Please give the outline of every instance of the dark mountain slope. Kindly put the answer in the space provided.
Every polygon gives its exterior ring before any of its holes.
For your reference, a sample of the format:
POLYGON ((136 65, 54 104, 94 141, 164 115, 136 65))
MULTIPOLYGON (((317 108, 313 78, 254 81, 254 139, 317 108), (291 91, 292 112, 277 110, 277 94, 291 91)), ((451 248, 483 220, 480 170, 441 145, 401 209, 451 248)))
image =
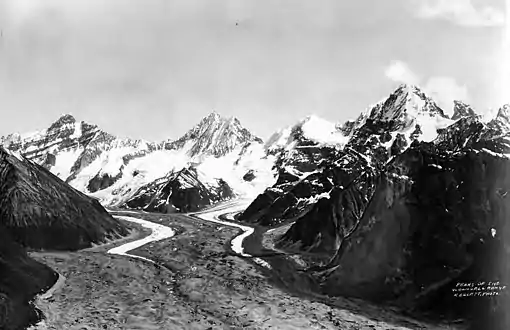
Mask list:
MULTIPOLYGON (((309 252, 327 253, 329 258, 309 269, 320 272, 324 291, 329 294, 359 297, 379 302, 388 301, 419 310, 430 310, 451 316, 476 317, 475 322, 504 322, 502 306, 508 305, 507 293, 496 297, 484 297, 458 298, 453 296, 452 290, 458 282, 500 282, 504 285, 508 284, 510 269, 505 261, 510 258, 509 227, 510 204, 507 195, 510 190, 510 159, 485 148, 478 150, 479 146, 498 145, 498 140, 476 140, 480 133, 472 127, 484 128, 470 123, 471 133, 453 140, 469 148, 454 148, 457 152, 451 153, 452 144, 444 144, 444 137, 437 140, 438 144, 417 142, 387 165, 374 181, 374 176, 367 176, 347 189, 335 187, 329 198, 320 200, 311 210, 300 217, 279 242, 279 247, 297 246, 309 252)), ((492 328, 502 329, 506 327, 491 323, 492 328)))
POLYGON ((208 182, 202 182, 195 167, 190 167, 171 173, 167 176, 140 188, 130 200, 121 206, 125 207, 139 209, 141 208, 147 211, 154 212, 170 213, 177 212, 194 212, 220 201, 234 197, 234 194, 226 182, 220 179, 214 179, 208 182))
POLYGON ((414 140, 431 141, 436 138, 440 130, 453 123, 443 112, 432 99, 415 86, 401 85, 389 96, 360 115, 356 121, 349 121, 342 126, 337 126, 337 130, 344 135, 335 144, 323 145, 305 138, 300 125, 293 127, 290 133, 294 146, 285 150, 275 150, 278 156, 276 166, 279 170, 278 181, 257 198, 240 216, 240 220, 259 223, 265 225, 276 224, 292 218, 318 201, 320 196, 332 188, 331 181, 336 185, 345 185, 346 182, 337 180, 332 176, 343 171, 352 172, 366 169, 372 171, 379 167, 384 166, 389 159, 405 151, 414 140), (368 165, 358 169, 358 162, 368 165))
POLYGON ((498 296, 455 298, 452 291, 459 282, 500 282, 502 286, 510 284, 508 261, 510 254, 508 219, 510 203, 507 197, 510 187, 510 133, 508 106, 502 107, 494 120, 485 124, 468 105, 457 103, 456 121, 450 120, 423 94, 412 88, 399 88, 390 98, 374 107, 366 119, 347 125, 350 139, 343 149, 331 154, 314 173, 302 178, 281 172, 278 183, 264 193, 274 192, 272 199, 259 197, 247 210, 255 215, 251 220, 267 226, 277 221, 304 200, 312 201, 299 213, 292 213, 295 222, 276 244, 278 248, 294 253, 301 251, 309 266, 308 271, 316 277, 326 294, 352 296, 379 302, 389 302, 418 311, 433 311, 435 316, 464 317, 473 319, 473 329, 509 329, 510 325, 502 307, 509 304, 507 290, 498 296), (308 180, 321 183, 322 189, 299 189, 303 194, 298 198, 292 198, 295 189, 308 180))
MULTIPOLYGON (((464 316, 480 315, 482 311, 488 312, 494 306, 483 302, 489 299, 475 298, 462 300, 453 297, 452 288, 459 282, 500 281, 508 283, 508 266, 508 242, 499 239, 507 237, 510 206, 505 194, 510 190, 510 163, 508 159, 495 156, 485 152, 467 151, 454 156, 441 152, 428 144, 420 144, 405 152, 393 162, 387 173, 383 174, 370 201, 366 206, 357 228, 349 238, 340 256, 328 266, 337 266, 324 282, 324 289, 331 294, 354 296, 377 301, 395 301, 403 306, 427 309, 441 307, 440 313, 454 312, 464 316), (471 315, 472 307, 476 305, 476 313, 471 315), (492 236, 491 228, 495 230, 496 237, 492 236)), ((338 237, 340 231, 329 231, 329 236, 338 237)), ((349 217, 339 217, 340 223, 349 222, 349 217)), ((341 200, 331 200, 332 205, 342 204, 341 200)))
POLYGON ((54 284, 57 274, 49 268, 29 258, 23 247, 42 249, 73 250, 89 247, 93 243, 99 243, 108 238, 126 234, 127 230, 121 223, 111 217, 97 201, 73 189, 41 166, 0 147, 0 329, 25 329, 27 325, 35 323, 40 319, 40 315, 29 302, 33 299, 34 295, 44 291, 54 284))
POLYGON ((2 223, 16 241, 26 246, 34 248, 73 250, 88 247, 93 243, 98 243, 109 237, 125 234, 126 230, 119 222, 111 217, 97 201, 73 189, 48 171, 40 166, 18 157, 0 148, 0 216, 2 223))
POLYGON ((11 330, 18 330, 25 329, 28 325, 36 323, 40 318, 37 312, 30 303, 33 297, 40 292, 44 291, 53 285, 58 276, 55 272, 48 267, 28 257, 23 248, 12 240, 6 229, 0 225, 0 329, 11 330))

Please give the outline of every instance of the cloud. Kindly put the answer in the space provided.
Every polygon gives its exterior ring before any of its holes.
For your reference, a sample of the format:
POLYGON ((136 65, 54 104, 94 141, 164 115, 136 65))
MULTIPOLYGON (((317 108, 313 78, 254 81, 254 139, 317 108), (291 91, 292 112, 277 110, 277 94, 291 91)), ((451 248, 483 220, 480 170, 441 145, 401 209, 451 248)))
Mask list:
POLYGON ((385 74, 387 78, 395 82, 422 86, 423 91, 433 98, 444 111, 449 114, 453 113, 454 100, 460 100, 464 102, 469 102, 469 95, 467 87, 458 83, 453 77, 443 76, 433 76, 425 79, 411 69, 408 64, 402 61, 396 60, 391 63, 385 70, 385 74))
POLYGON ((417 76, 409 67, 405 62, 399 61, 394 61, 386 68, 385 73, 386 77, 393 81, 401 83, 412 84, 418 84, 419 80, 417 76))
POLYGON ((436 76, 428 79, 423 88, 425 92, 431 96, 446 113, 453 114, 453 100, 461 100, 465 102, 469 102, 469 96, 467 87, 463 85, 458 84, 456 80, 452 77, 440 76, 436 76))
POLYGON ((471 0, 420 0, 416 2, 418 11, 417 12, 417 17, 425 19, 442 19, 450 21, 460 26, 473 27, 505 26, 505 14, 500 10, 490 6, 481 6, 475 7, 471 0))

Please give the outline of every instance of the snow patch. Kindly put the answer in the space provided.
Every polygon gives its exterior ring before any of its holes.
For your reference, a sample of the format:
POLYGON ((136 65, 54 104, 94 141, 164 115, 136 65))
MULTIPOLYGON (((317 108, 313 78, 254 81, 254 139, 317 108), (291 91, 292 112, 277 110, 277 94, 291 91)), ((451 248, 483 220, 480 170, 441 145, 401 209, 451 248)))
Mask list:
POLYGON ((318 117, 314 115, 310 115, 302 122, 301 127, 304 137, 305 137, 320 144, 335 145, 344 145, 348 142, 348 138, 343 135, 341 131, 337 130, 336 125, 328 121, 318 117))
POLYGON ((55 155, 55 165, 51 167, 50 171, 59 178, 64 181, 69 177, 71 173, 71 169, 80 155, 83 151, 83 148, 74 148, 72 149, 64 150, 60 152, 55 155))
POLYGON ((510 157, 510 155, 508 154, 497 153, 485 148, 482 148, 482 151, 494 156, 502 158, 506 158, 509 159, 510 157))

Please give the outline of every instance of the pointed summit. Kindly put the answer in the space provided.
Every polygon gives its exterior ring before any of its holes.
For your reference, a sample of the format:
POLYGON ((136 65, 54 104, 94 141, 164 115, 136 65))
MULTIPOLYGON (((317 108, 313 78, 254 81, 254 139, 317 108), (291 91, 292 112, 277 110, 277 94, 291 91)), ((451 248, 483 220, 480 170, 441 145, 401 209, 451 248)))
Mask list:
POLYGON ((510 104, 506 104, 499 109, 497 114, 495 118, 491 120, 488 124, 488 126, 494 129, 501 134, 505 134, 509 132, 510 132, 510 104))
POLYGON ((510 104, 506 104, 502 106, 498 111, 497 117, 506 118, 510 118, 510 104))
POLYGON ((48 131, 54 130, 55 128, 59 128, 67 124, 72 124, 76 123, 76 119, 70 114, 62 114, 48 129, 48 131))
POLYGON ((451 119, 453 120, 457 120, 464 117, 473 117, 477 116, 476 112, 473 110, 471 106, 463 102, 458 100, 454 100, 454 111, 453 115, 451 119))
POLYGON ((213 109, 208 115, 202 118, 202 120, 218 120, 222 118, 222 117, 217 111, 213 109))
POLYGON ((179 149, 187 145, 189 146, 188 155, 192 157, 207 155, 212 155, 218 157, 230 152, 239 146, 251 142, 262 143, 262 140, 243 127, 238 119, 234 117, 226 118, 214 111, 205 117, 196 125, 182 137, 166 146, 167 149, 179 149))
POLYGON ((428 118, 437 117, 446 119, 448 118, 440 107, 418 87, 414 85, 402 84, 384 101, 375 105, 370 112, 369 119, 373 122, 385 123, 385 129, 395 130, 407 128, 414 124, 418 117, 428 118))

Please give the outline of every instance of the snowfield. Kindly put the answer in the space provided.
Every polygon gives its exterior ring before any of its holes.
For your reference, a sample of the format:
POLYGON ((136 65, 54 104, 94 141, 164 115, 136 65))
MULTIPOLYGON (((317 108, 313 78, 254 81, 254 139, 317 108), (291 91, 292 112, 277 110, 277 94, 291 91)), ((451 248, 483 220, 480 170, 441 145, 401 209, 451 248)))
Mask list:
POLYGON ((265 148, 269 150, 275 150, 281 148, 289 150, 295 147, 296 143, 292 134, 297 128, 301 129, 304 138, 315 142, 320 146, 324 146, 326 145, 343 147, 348 142, 349 138, 336 128, 336 123, 330 122, 315 115, 309 115, 292 126, 289 126, 274 133, 265 144, 265 148))

